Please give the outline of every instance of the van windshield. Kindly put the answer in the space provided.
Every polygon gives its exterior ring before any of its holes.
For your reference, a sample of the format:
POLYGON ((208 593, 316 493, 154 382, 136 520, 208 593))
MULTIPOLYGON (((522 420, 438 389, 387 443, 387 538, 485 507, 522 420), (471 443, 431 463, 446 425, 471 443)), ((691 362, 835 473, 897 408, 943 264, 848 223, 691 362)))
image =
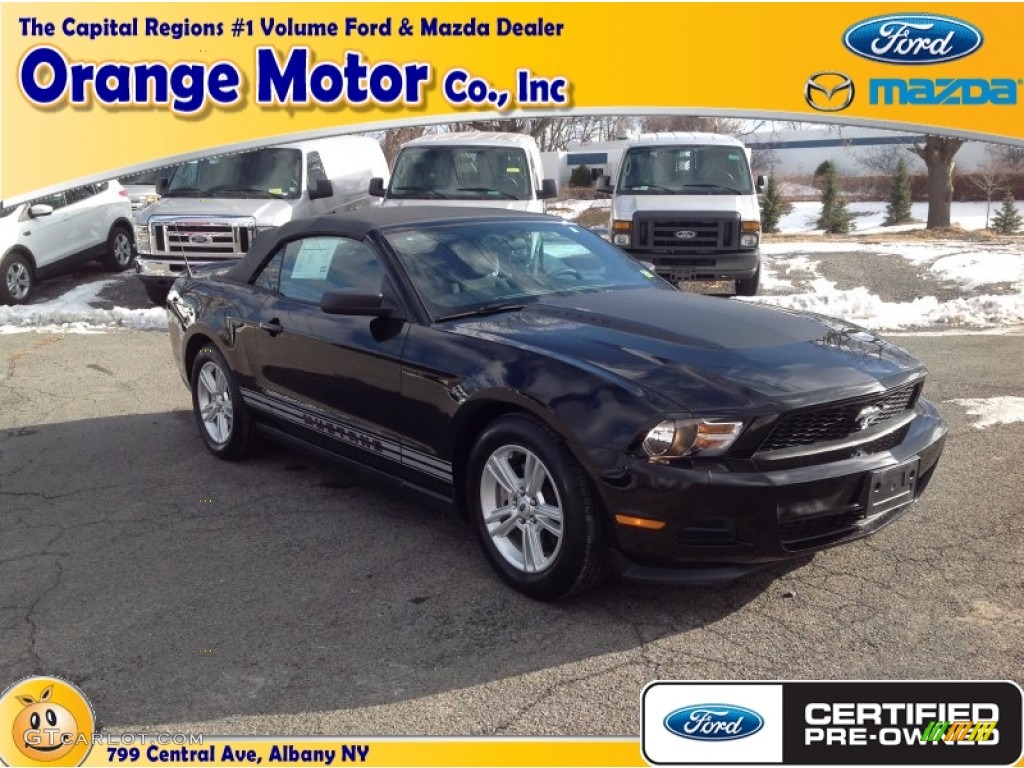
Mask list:
POLYGON ((521 200, 533 199, 533 186, 526 152, 522 148, 510 147, 466 146, 446 147, 407 147, 401 151, 395 165, 388 197, 406 199, 521 200))
POLYGON ((661 145, 634 147, 628 150, 623 157, 618 188, 621 192, 631 194, 674 194, 747 195, 753 192, 752 178, 745 152, 742 147, 661 145))
POLYGON ((120 177, 119 182, 124 186, 130 186, 134 185, 143 186, 154 186, 160 177, 169 177, 173 174, 175 167, 172 166, 133 173, 120 177))
POLYGON ((302 154, 299 149, 267 148, 258 150, 185 162, 177 168, 168 186, 166 197, 179 197, 196 196, 218 198, 279 198, 294 199, 300 196, 302 175, 301 170, 302 154))

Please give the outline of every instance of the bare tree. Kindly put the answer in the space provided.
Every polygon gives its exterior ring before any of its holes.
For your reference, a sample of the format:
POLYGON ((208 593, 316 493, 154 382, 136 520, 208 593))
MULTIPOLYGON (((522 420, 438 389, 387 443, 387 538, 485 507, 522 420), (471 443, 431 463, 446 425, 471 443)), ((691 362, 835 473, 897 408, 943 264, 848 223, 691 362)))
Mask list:
POLYGON ((403 144, 425 134, 427 129, 423 126, 412 126, 410 127, 388 129, 384 131, 380 143, 389 166, 393 166, 399 150, 403 144))
POLYGON ((740 121, 729 118, 681 115, 666 115, 664 116, 654 116, 642 118, 641 123, 643 130, 647 132, 669 132, 673 131, 722 133, 735 135, 743 132, 744 128, 740 121))
POLYGON ((987 149, 991 156, 995 160, 1007 171, 1013 173, 1024 173, 1024 147, 1008 145, 992 145, 987 149))
POLYGON ((968 177, 972 185, 982 191, 986 197, 986 211, 985 230, 989 229, 991 204, 994 195, 1000 188, 1003 182, 1003 175, 1002 150, 1007 148, 991 145, 986 148, 987 159, 985 164, 968 177))
POLYGON ((915 143, 914 151, 925 163, 928 170, 928 210, 927 229, 943 228, 950 226, 950 219, 953 188, 953 176, 955 169, 954 157, 964 143, 964 139, 931 135, 926 135, 924 145, 915 143))
POLYGON ((868 148, 855 153, 856 162, 865 168, 887 177, 892 176, 895 172, 901 159, 906 163, 908 158, 908 150, 912 151, 909 146, 892 144, 868 148))

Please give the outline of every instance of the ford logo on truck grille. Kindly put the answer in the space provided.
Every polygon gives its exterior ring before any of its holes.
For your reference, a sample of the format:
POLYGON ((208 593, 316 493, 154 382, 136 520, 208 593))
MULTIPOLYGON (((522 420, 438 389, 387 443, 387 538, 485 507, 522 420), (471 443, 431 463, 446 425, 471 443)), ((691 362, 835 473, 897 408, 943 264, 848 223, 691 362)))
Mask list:
POLYGON ((929 14, 895 14, 867 19, 848 28, 843 37, 844 46, 857 55, 875 61, 896 64, 929 64, 952 61, 969 55, 982 46, 983 34, 971 24, 951 17, 929 14))
POLYGON ((676 709, 664 719, 664 727, 672 733, 687 739, 703 741, 720 741, 740 739, 753 735, 762 729, 765 721, 759 714, 748 708, 733 705, 717 704, 703 704, 676 709))
POLYGON ((211 237, 208 235, 200 233, 193 233, 188 236, 189 242, 195 244, 206 244, 211 242, 211 237))
POLYGON ((697 232, 689 230, 683 230, 679 231, 676 231, 674 236, 679 239, 691 239, 697 236, 697 232))

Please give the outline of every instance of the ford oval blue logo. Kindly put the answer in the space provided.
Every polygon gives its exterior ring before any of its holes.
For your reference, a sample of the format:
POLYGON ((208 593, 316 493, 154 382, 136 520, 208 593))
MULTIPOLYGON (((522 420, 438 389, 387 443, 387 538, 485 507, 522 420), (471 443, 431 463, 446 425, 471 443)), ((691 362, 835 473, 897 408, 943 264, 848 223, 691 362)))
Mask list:
POLYGON ((747 708, 732 705, 718 704, 701 704, 682 708, 674 711, 665 718, 664 724, 667 730, 684 738, 702 741, 720 741, 740 739, 753 735, 762 729, 765 721, 759 714, 747 708))
POLYGON ((898 64, 929 64, 952 61, 969 55, 977 50, 983 43, 982 33, 969 23, 950 17, 931 14, 896 14, 868 19, 852 26, 846 30, 843 39, 844 45, 852 52, 862 57, 876 61, 898 64))

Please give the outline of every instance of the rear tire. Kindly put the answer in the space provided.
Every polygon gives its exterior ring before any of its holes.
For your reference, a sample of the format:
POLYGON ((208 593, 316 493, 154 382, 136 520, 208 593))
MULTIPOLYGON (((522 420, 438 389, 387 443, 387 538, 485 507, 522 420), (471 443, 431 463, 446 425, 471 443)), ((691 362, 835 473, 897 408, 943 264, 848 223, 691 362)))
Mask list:
POLYGON ((761 270, 760 264, 752 278, 736 280, 736 288, 735 293, 739 296, 755 296, 758 292, 761 270))
POLYGON ((505 582, 527 596, 544 601, 560 599, 596 586, 610 571, 599 503, 587 475, 558 434, 545 425, 525 415, 510 415, 498 419, 483 432, 473 449, 466 475, 466 500, 474 528, 489 563, 505 582))
POLYGON ((243 458, 251 452, 254 442, 251 421, 232 372, 222 354, 213 345, 205 345, 197 354, 193 364, 190 380, 194 415, 201 435, 209 451, 219 458, 227 460, 235 460, 243 458))
POLYGON ((106 253, 100 262, 109 270, 115 272, 122 272, 131 266, 135 257, 135 252, 132 234, 127 226, 119 224, 112 227, 108 237, 106 253))
POLYGON ((27 303, 31 297, 35 286, 35 277, 31 262, 24 254, 17 252, 10 252, 0 262, 0 304, 18 305, 27 303))
POLYGON ((156 283, 144 282, 143 286, 147 295, 154 305, 164 308, 170 288, 156 283))

